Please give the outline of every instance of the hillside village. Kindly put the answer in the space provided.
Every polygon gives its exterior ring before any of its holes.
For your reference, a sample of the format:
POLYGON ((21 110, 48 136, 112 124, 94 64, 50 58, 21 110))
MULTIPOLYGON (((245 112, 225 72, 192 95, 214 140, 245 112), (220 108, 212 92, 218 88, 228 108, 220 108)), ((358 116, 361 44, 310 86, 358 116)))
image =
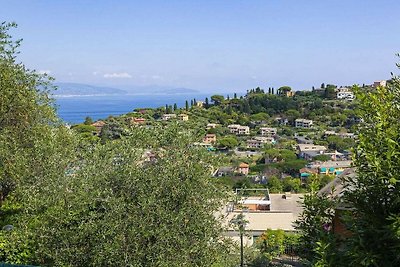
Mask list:
MULTIPOLYGON (((252 187, 268 188, 273 193, 287 192, 300 193, 307 192, 308 177, 317 176, 322 179, 321 188, 333 178, 352 166, 352 154, 351 149, 357 141, 357 124, 362 123, 353 110, 357 103, 351 87, 339 87, 329 84, 321 84, 321 88, 314 88, 310 91, 293 91, 290 87, 284 86, 275 91, 273 87, 266 90, 259 88, 248 90, 246 95, 238 97, 235 93, 233 98, 215 95, 202 101, 194 99, 182 109, 175 104, 156 109, 141 108, 119 117, 110 117, 104 120, 93 122, 88 117, 84 124, 72 126, 79 132, 92 140, 113 140, 129 133, 129 127, 155 127, 177 122, 183 128, 196 130, 199 137, 193 145, 203 147, 211 153, 216 153, 222 156, 221 165, 210 174, 231 188, 252 187)), ((363 85, 360 90, 371 90, 376 87, 386 85, 386 81, 378 81, 369 86, 363 85)))
MULTIPOLYGON (((312 185, 318 182, 318 188, 322 189, 336 177, 352 167, 352 148, 356 145, 358 124, 364 122, 353 112, 357 104, 352 87, 339 87, 322 84, 320 88, 309 91, 293 91, 287 86, 279 88, 276 95, 273 88, 269 88, 267 92, 260 88, 249 90, 245 96, 237 97, 236 93, 233 98, 214 95, 204 101, 191 100, 190 107, 187 100, 185 109, 170 105, 157 109, 139 109, 122 116, 94 122, 87 118, 85 124, 73 126, 90 140, 106 142, 128 135, 130 127, 162 127, 175 122, 181 129, 195 129, 199 138, 192 144, 220 157, 219 165, 209 173, 215 181, 224 185, 234 193, 234 199, 225 206, 221 213, 224 225, 229 226, 231 221, 242 214, 248 223, 245 245, 252 246, 268 229, 275 231, 295 232, 295 224, 303 210, 302 204, 305 193, 310 192, 312 185)), ((230 226, 225 234, 234 240, 239 241, 240 233, 235 227, 230 226)), ((386 80, 368 86, 364 86, 359 90, 373 90, 375 87, 385 85, 386 80)), ((155 154, 150 151, 145 156, 154 161, 155 154)))

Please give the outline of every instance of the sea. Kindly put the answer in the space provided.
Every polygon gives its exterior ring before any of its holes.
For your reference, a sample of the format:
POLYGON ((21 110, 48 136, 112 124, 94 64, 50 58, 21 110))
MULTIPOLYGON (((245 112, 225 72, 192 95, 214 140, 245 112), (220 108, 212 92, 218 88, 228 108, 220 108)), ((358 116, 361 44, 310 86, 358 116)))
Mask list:
POLYGON ((177 104, 178 107, 184 107, 187 99, 189 103, 193 99, 204 101, 206 97, 210 97, 210 95, 202 94, 155 94, 149 95, 128 94, 124 95, 104 95, 82 96, 54 96, 56 103, 58 116, 66 123, 71 124, 82 123, 88 115, 94 120, 105 119, 111 116, 116 116, 130 112, 137 108, 150 108, 165 107, 166 104, 171 105, 177 104))

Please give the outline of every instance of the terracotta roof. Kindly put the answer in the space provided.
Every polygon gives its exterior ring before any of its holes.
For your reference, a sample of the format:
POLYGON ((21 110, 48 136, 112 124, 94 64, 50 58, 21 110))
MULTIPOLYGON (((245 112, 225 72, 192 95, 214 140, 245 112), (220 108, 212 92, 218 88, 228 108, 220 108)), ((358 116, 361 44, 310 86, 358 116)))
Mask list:
POLYGON ((93 123, 92 126, 104 126, 105 124, 105 122, 103 121, 97 121, 93 123))
POLYGON ((248 168, 249 166, 249 165, 245 163, 241 163, 239 166, 239 168, 248 168))

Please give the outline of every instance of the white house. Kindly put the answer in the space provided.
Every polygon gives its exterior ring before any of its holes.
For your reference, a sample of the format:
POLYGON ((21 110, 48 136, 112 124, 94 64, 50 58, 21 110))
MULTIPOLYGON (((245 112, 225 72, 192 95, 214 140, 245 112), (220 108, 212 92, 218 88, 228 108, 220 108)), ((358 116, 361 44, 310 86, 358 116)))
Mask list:
POLYGON ((230 133, 237 135, 249 135, 250 133, 250 128, 247 126, 243 126, 235 124, 231 125, 228 125, 228 126, 230 133))
POLYGON ((176 118, 177 117, 176 114, 163 114, 162 116, 162 120, 166 121, 172 119, 172 118, 176 118))
POLYGON ((259 136, 257 137, 252 138, 254 139, 247 140, 247 147, 250 148, 260 148, 264 147, 265 144, 271 144, 275 143, 275 139, 272 137, 259 136))
POLYGON ((260 194, 244 196, 237 191, 237 201, 233 203, 229 203, 221 213, 216 215, 222 215, 223 225, 227 227, 226 236, 237 242, 240 242, 240 233, 234 223, 238 216, 244 216, 246 234, 243 239, 246 246, 250 246, 268 229, 276 230, 280 229, 289 232, 295 231, 294 223, 299 217, 303 209, 302 207, 303 195, 299 194, 291 194, 291 197, 282 198, 282 194, 269 194, 268 190, 265 193, 260 190, 260 194))
POLYGON ((312 144, 298 144, 297 147, 297 149, 299 157, 307 159, 311 159, 312 157, 317 155, 324 154, 327 149, 325 146, 318 145, 312 144))
POLYGON ((313 121, 312 120, 304 119, 296 119, 295 122, 295 127, 300 128, 311 128, 313 124, 313 121))
POLYGON ((337 99, 341 99, 352 100, 354 99, 354 94, 351 92, 338 92, 336 96, 337 96, 337 99))
POLYGON ((260 129, 262 137, 263 136, 272 136, 277 134, 277 128, 261 127, 260 129))
POLYGON ((373 83, 373 87, 375 88, 380 87, 386 87, 386 80, 382 80, 380 81, 376 81, 373 83))

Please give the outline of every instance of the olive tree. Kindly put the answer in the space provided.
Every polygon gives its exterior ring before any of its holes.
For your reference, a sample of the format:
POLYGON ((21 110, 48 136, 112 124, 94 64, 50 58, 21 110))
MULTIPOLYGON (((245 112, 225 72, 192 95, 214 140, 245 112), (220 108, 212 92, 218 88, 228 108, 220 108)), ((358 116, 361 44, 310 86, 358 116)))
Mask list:
POLYGON ((90 144, 81 151, 76 161, 72 162, 63 175, 58 174, 57 179, 46 179, 40 188, 27 188, 25 201, 27 213, 26 219, 32 229, 35 246, 35 262, 40 265, 73 266, 210 266, 222 251, 223 247, 220 223, 216 213, 222 206, 225 193, 210 177, 214 163, 207 151, 193 146, 194 140, 188 132, 181 132, 177 125, 168 128, 134 129, 131 136, 103 144, 90 144))

